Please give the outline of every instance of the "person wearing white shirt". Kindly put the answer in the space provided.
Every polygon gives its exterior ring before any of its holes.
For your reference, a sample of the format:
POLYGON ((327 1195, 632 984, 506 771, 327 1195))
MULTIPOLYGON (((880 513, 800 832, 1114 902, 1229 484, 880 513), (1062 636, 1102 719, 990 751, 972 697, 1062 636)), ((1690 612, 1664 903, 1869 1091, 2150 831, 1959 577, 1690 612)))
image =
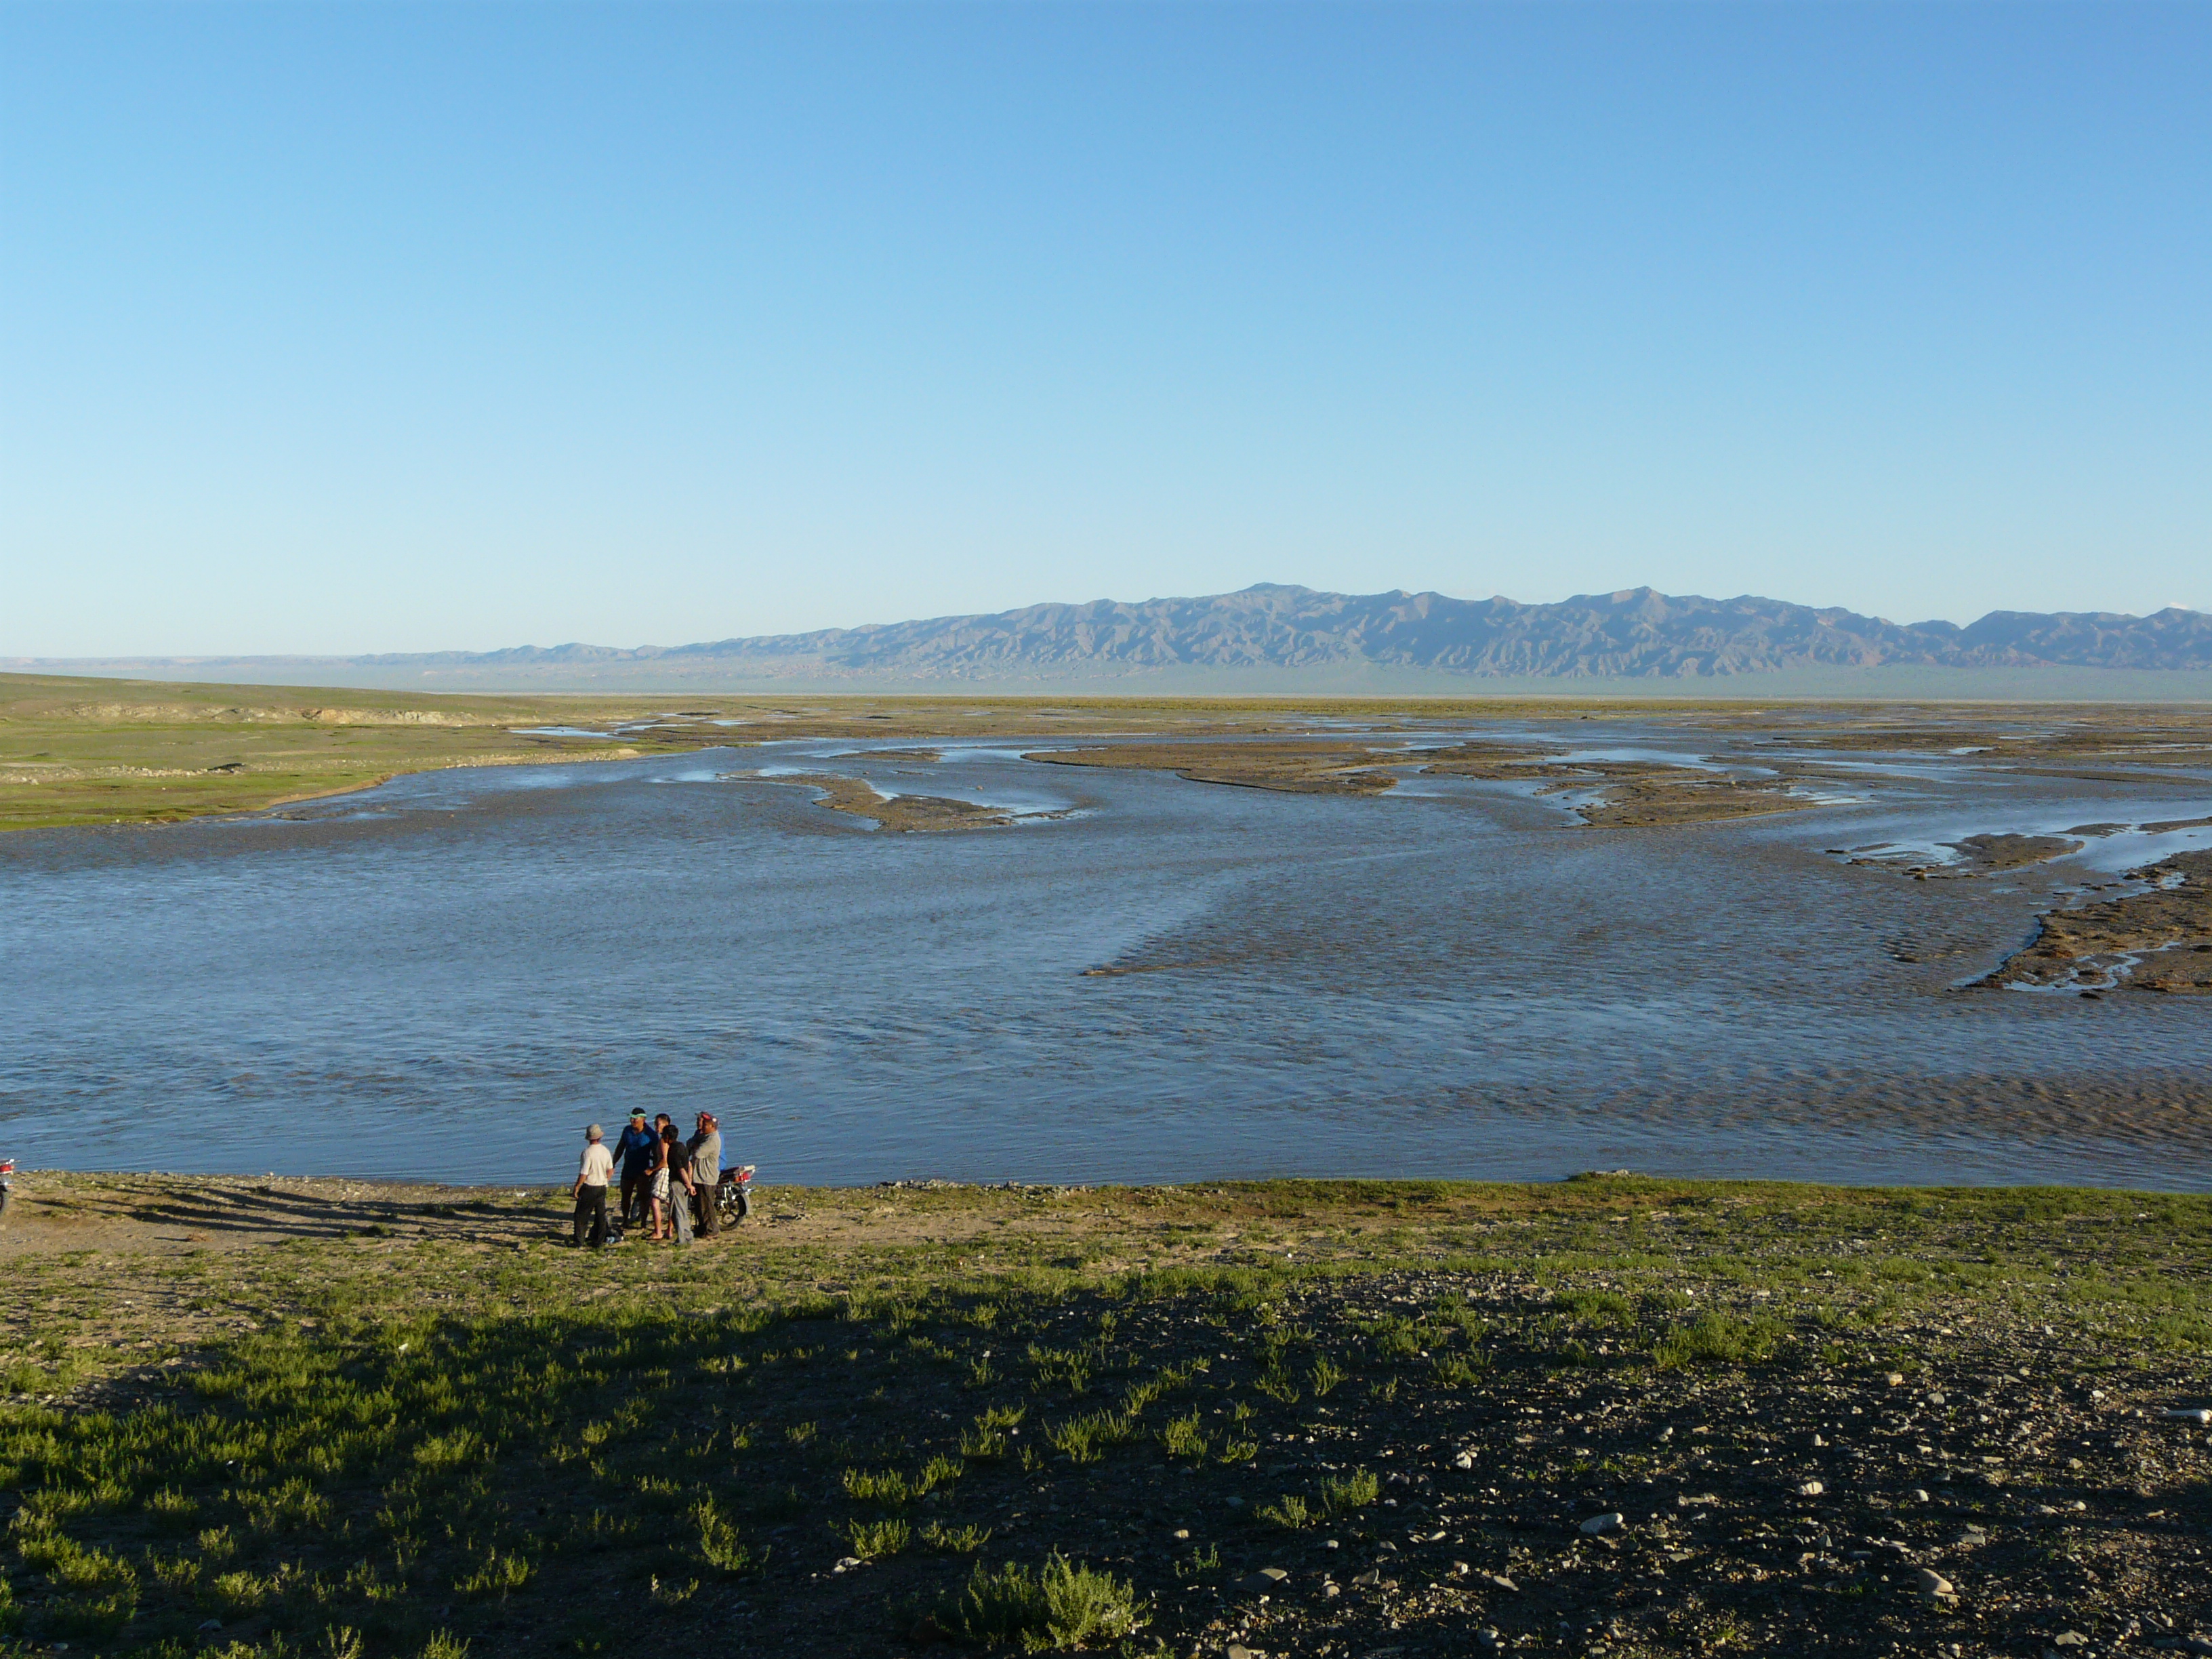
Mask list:
POLYGON ((574 1218, 574 1244, 580 1249, 587 1243, 595 1249, 605 1245, 608 1238, 606 1198, 613 1166, 612 1155, 604 1145, 602 1127, 595 1123, 587 1127, 574 1192, 576 1205, 574 1218))

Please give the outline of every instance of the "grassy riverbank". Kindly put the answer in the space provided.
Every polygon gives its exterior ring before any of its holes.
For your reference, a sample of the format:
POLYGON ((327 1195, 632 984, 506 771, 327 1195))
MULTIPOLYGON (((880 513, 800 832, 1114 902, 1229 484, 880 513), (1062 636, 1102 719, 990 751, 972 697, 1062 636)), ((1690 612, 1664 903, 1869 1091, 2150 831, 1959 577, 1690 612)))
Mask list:
POLYGON ((1182 1654, 1562 1653, 2035 1653, 2069 1630, 2107 1652, 2184 1639, 2212 1613, 2206 1427, 2162 1413, 2204 1403, 2212 1317, 2212 1201, 2081 1191, 1869 1191, 1595 1177, 1544 1187, 1342 1183, 1138 1189, 771 1190, 752 1226, 712 1246, 568 1250, 557 1197, 319 1182, 33 1176, 6 1231, 0 1486, 9 1494, 1 1614, 14 1643, 107 1655, 592 1655, 649 1643, 794 1654, 896 1654, 994 1640, 1182 1654))
MULTIPOLYGON (((397 775, 447 768, 597 759, 808 737, 880 740, 1139 732, 1192 740, 1271 732, 1310 732, 1316 716, 1384 732, 1449 719, 1670 716, 1726 731, 1806 714, 1803 704, 1612 698, 1282 699, 831 696, 477 696, 148 682, 0 673, 0 830, 90 825, 149 825, 261 810, 373 786, 397 775)), ((2189 714, 2071 710, 2067 720, 2102 730, 2116 720, 2201 737, 2189 714)), ((1831 707, 1886 728, 1902 715, 1876 705, 1831 707)))

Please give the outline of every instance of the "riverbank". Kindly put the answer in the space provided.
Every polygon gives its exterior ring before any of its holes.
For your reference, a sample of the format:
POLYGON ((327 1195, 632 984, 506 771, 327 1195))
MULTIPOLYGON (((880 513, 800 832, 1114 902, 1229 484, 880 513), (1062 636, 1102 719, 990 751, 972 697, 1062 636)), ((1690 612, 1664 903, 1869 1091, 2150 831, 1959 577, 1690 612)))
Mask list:
POLYGON ((1553 1185, 1267 1183, 1154 1188, 768 1188, 744 1230, 692 1249, 569 1249, 561 1194, 325 1181, 32 1175, 5 1226, 0 1481, 12 1500, 3 1616, 21 1643, 116 1655, 610 1653, 638 1641, 775 1654, 921 1654, 1001 1637, 1172 1654, 2120 1653, 2183 1642, 2212 1613, 2207 1424, 2168 1413, 2211 1404, 2212 1200, 2066 1189, 1873 1190, 1589 1176, 1553 1185))

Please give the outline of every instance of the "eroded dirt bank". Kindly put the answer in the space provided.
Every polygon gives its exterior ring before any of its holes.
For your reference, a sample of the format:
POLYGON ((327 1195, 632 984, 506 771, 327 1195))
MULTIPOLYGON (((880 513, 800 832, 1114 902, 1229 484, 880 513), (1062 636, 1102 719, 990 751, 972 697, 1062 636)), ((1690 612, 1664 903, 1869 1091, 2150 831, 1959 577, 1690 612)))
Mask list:
POLYGON ((2212 852, 2183 853, 2130 874, 2141 888, 2118 897, 2085 902, 2043 915, 2033 939, 1990 976, 1990 984, 2008 987, 2030 987, 2097 994, 2118 990, 2190 995, 2212 994, 2212 852))

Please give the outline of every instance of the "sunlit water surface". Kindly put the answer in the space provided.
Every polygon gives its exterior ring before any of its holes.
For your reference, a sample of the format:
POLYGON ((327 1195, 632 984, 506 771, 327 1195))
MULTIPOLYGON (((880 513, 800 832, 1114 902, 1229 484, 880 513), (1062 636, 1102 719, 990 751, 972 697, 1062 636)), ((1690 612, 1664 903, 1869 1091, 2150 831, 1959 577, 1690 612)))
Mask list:
MULTIPOLYGON (((648 1109, 720 1114, 732 1154, 760 1164, 763 1182, 1178 1180, 1259 1175, 1555 1177, 1579 1168, 1920 1182, 2044 1180, 2212 1188, 2212 1004, 1954 990, 2024 939, 2051 891, 2207 836, 2115 837, 2063 864, 1975 881, 1919 881, 1848 866, 1820 849, 2180 816, 2212 788, 2148 778, 2142 787, 2008 777, 1930 761, 1849 757, 1878 785, 1851 805, 1666 832, 1580 830, 1526 787, 1425 779, 1386 799, 1319 799, 1022 762, 1020 745, 944 749, 940 763, 818 742, 618 763, 436 773, 278 816, 148 830, 30 833, 0 841, 1 1152, 38 1167, 373 1175, 471 1182, 556 1180, 571 1170, 581 1125, 648 1109), (726 776, 764 766, 864 773, 883 787, 1073 815, 985 833, 892 836, 823 810, 804 787, 726 776)), ((1712 739, 1614 728, 1620 751, 1702 757, 1712 739)))

